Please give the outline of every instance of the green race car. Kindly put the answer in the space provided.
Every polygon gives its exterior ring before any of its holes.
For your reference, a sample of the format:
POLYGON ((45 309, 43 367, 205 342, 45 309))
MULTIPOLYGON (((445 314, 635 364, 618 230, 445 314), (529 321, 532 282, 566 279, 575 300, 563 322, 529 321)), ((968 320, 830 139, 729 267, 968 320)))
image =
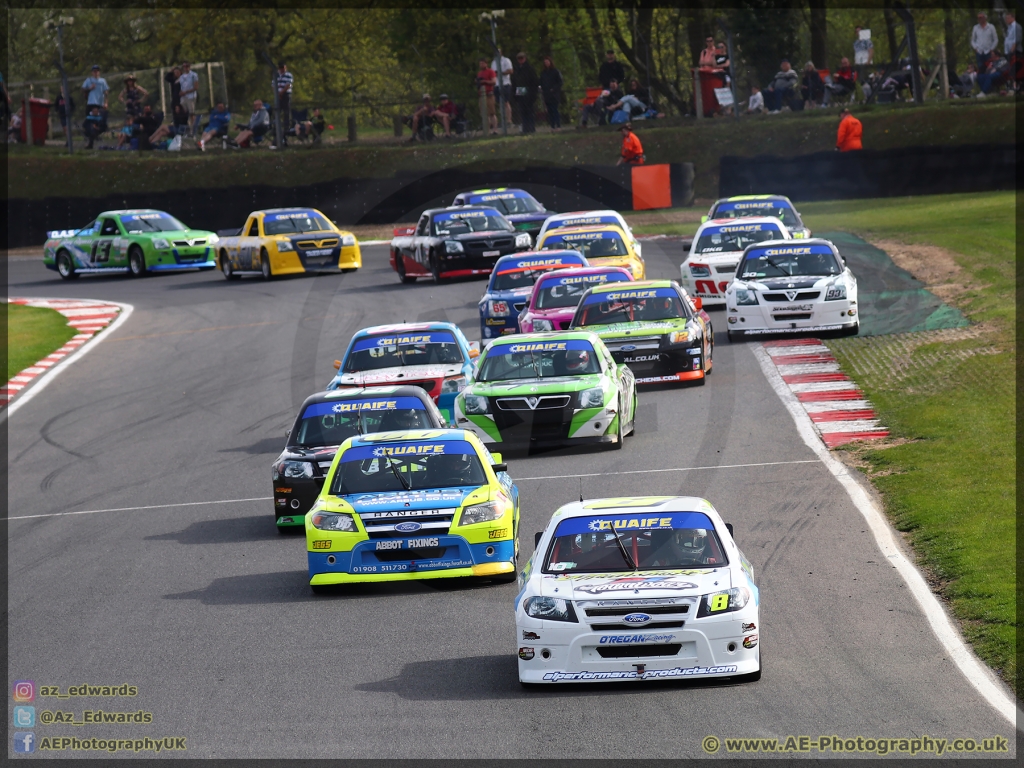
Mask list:
POLYGON ((588 442, 609 443, 621 449, 625 435, 633 433, 636 408, 636 389, 634 377, 628 366, 616 363, 608 349, 596 334, 585 331, 511 335, 495 340, 478 361, 472 381, 455 399, 456 425, 473 433, 486 444, 532 445, 588 442))
POLYGON ((44 266, 57 271, 63 279, 73 279, 88 273, 126 273, 133 276, 143 276, 150 272, 215 269, 214 252, 218 237, 214 232, 190 229, 168 213, 146 209, 107 211, 80 229, 49 232, 44 248, 44 266))
POLYGON ((710 318, 703 310, 700 298, 690 298, 674 280, 649 280, 593 286, 582 297, 570 325, 571 329, 593 331, 602 339, 617 363, 624 363, 632 369, 639 384, 691 381, 702 385, 711 369, 714 340, 710 318))

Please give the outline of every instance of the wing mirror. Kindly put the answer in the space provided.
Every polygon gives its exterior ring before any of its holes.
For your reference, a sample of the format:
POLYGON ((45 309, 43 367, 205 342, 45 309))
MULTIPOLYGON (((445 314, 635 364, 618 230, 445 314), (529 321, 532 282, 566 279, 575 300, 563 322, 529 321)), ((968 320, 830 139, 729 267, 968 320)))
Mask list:
POLYGON ((491 466, 493 472, 497 473, 506 472, 508 471, 508 465, 505 463, 496 463, 491 466))
POLYGON ((699 297, 693 297, 692 300, 695 311, 702 311, 702 299, 699 297))
POLYGON ((701 219, 701 223, 705 223, 707 222, 709 217, 707 215, 703 215, 701 219))
POLYGON ((333 365, 336 370, 340 370, 342 363, 340 360, 335 360, 333 364, 333 365))
POLYGON ((476 359, 480 354, 480 342, 476 341, 468 341, 469 349, 469 357, 472 359, 476 359))
POLYGON ((730 523, 725 523, 726 527, 731 537, 734 537, 734 532, 733 525, 730 523))
POLYGON ((536 532, 535 535, 535 550, 539 545, 540 541, 543 535, 543 532, 536 532))

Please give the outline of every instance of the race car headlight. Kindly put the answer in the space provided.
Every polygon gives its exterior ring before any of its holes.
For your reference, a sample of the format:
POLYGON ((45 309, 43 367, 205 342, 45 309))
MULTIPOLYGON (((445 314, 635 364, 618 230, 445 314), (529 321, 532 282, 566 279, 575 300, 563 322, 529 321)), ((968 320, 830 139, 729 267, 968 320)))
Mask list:
POLYGON ((544 319, 534 319, 533 322, 533 331, 549 331, 553 330, 553 325, 552 321, 544 319))
POLYGON ((445 243, 445 249, 447 253, 452 254, 458 253, 462 253, 465 251, 461 242, 450 240, 446 240, 445 243))
POLYGON ((152 244, 155 249, 161 250, 165 250, 170 248, 170 244, 167 239, 161 238, 155 238, 152 240, 152 244))
POLYGON ((689 268, 691 275, 695 277, 710 277, 710 267, 706 265, 695 264, 691 264, 689 268))
POLYGON ((524 609, 527 615, 531 617, 546 620, 570 622, 578 622, 572 602, 561 598, 537 596, 528 598, 524 602, 524 609))
POLYGON ((207 239, 207 244, 212 245, 218 243, 220 239, 217 234, 213 233, 207 239))
POLYGON ((505 511, 504 505, 496 501, 492 501, 483 504, 475 505, 465 508, 462 513, 459 523, 460 526, 493 521, 497 520, 503 516, 505 511))
POLYGON ((492 316, 500 316, 504 317, 510 315, 508 302, 504 301, 488 301, 488 307, 489 311, 492 316))
POLYGON ((843 284, 837 284, 828 288, 825 298, 826 301, 841 300, 845 300, 847 297, 846 286, 843 284))
POLYGON ((688 331, 676 331, 669 334, 669 344, 677 344, 687 342, 689 339, 689 335, 688 331))
POLYGON ((311 517, 311 521, 314 527, 318 529, 327 531, 358 532, 353 516, 349 514, 339 513, 315 512, 311 517))
POLYGON ((290 240, 281 239, 277 241, 277 248, 279 253, 284 252, 291 252, 295 250, 293 245, 290 240))
POLYGON ((464 407, 465 414, 474 414, 479 415, 488 413, 488 402, 486 397, 468 394, 463 397, 464 407))
POLYGON ((284 460, 276 468, 280 476, 289 479, 311 478, 314 476, 312 463, 304 461, 284 460))
POLYGON ((752 596, 749 589, 745 587, 739 587, 705 595, 702 597, 696 618, 741 610, 746 606, 752 596))
POLYGON ((602 407, 604 404, 605 394, 603 388, 599 387, 589 388, 591 389, 582 390, 579 394, 581 407, 588 408, 602 407))
POLYGON ((356 239, 354 235, 350 234, 347 234, 342 237, 341 241, 341 245, 345 247, 352 246, 356 245, 356 239))
POLYGON ((527 233, 522 233, 516 235, 515 243, 516 247, 530 247, 532 243, 531 236, 527 233))
POLYGON ((744 289, 737 289, 735 293, 736 301, 737 305, 754 305, 758 304, 756 291, 744 289))
POLYGON ((467 378, 464 376, 457 376, 453 377, 447 378, 442 382, 440 394, 449 394, 461 392, 465 387, 467 383, 467 378))

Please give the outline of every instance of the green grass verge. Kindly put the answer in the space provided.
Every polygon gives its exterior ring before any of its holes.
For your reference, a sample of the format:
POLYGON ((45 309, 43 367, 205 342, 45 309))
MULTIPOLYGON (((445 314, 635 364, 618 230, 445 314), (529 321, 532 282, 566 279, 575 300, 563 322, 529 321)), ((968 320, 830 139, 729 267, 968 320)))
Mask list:
POLYGON ((65 344, 78 332, 67 324, 67 319, 56 310, 12 304, 7 304, 7 358, 8 380, 21 371, 37 362, 65 344))
POLYGON ((806 204, 800 209, 812 230, 847 230, 870 241, 887 240, 947 248, 960 271, 945 281, 944 294, 976 324, 972 329, 829 341, 835 355, 871 400, 897 443, 886 448, 859 447, 851 449, 856 459, 863 462, 895 526, 906 534, 934 587, 946 601, 975 650, 1021 697, 1022 687, 1017 674, 1016 555, 1015 540, 1016 508, 1015 196, 1014 192, 806 204))

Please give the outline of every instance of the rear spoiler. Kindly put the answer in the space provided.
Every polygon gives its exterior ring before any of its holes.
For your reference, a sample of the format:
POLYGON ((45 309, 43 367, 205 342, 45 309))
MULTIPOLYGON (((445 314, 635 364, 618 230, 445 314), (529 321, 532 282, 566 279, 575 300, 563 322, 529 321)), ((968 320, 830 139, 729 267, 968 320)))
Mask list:
POLYGON ((407 225, 393 228, 393 235, 396 237, 413 235, 415 233, 416 225, 407 225))
POLYGON ((233 229, 217 230, 216 234, 220 237, 231 237, 240 236, 242 233, 242 227, 237 229, 233 229))

